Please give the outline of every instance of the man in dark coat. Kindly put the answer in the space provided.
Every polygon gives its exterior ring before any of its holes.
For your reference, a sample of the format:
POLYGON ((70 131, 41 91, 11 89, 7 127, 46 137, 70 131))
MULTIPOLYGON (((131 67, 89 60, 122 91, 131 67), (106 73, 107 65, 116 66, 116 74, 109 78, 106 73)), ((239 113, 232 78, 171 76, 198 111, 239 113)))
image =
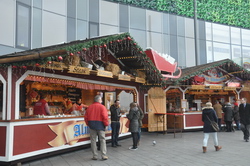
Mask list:
POLYGON ((226 124, 226 132, 232 132, 232 128, 233 114, 233 109, 230 103, 228 102, 227 102, 224 107, 223 109, 224 115, 224 120, 226 124))
POLYGON ((250 104, 246 103, 247 101, 247 99, 246 98, 242 98, 241 101, 241 103, 239 107, 240 121, 241 125, 241 129, 243 132, 244 136, 244 140, 247 142, 249 142, 249 137, 250 121, 250 104))
POLYGON ((207 106, 202 109, 202 120, 204 123, 203 129, 204 133, 203 146, 203 153, 206 153, 207 149, 207 145, 210 133, 212 135, 214 143, 215 149, 217 151, 219 151, 222 147, 218 145, 218 143, 217 132, 212 128, 210 120, 218 123, 218 119, 216 115, 216 113, 212 106, 212 104, 211 102, 207 102, 206 105, 207 106))
POLYGON ((238 131, 239 129, 240 131, 240 122, 239 109, 239 105, 236 101, 234 104, 234 112, 233 110, 234 116, 234 120, 238 131))
POLYGON ((110 108, 111 116, 111 122, 112 134, 111 139, 112 147, 115 147, 120 146, 122 145, 118 144, 118 140, 120 128, 120 119, 121 115, 120 102, 119 100, 115 100, 114 104, 113 105, 112 104, 110 108))

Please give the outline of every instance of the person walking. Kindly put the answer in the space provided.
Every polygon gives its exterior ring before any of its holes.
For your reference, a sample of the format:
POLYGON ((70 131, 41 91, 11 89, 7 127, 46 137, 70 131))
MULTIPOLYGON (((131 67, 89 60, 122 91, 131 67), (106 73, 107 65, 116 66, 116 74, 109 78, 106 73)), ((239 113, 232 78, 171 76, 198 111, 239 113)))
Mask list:
POLYGON ((207 145, 210 133, 212 135, 215 148, 216 151, 218 151, 223 147, 219 146, 218 141, 217 132, 212 128, 210 120, 213 121, 218 122, 218 119, 216 115, 215 111, 212 106, 212 104, 211 102, 207 102, 205 107, 202 110, 202 120, 204 123, 203 129, 204 135, 203 143, 202 150, 203 148, 203 153, 206 153, 207 149, 207 145))
POLYGON ((226 124, 226 132, 232 132, 232 128, 233 114, 233 110, 232 105, 228 102, 226 103, 225 104, 225 105, 223 109, 224 115, 224 120, 226 124))
POLYGON ((115 147, 120 146, 122 145, 118 144, 119 133, 120 129, 120 119, 121 115, 120 102, 119 100, 115 100, 114 104, 110 106, 111 118, 111 126, 112 130, 111 143, 112 145, 110 146, 115 147))
POLYGON ((89 125, 90 131, 91 148, 93 155, 92 161, 93 160, 97 160, 98 158, 96 140, 98 134, 100 141, 100 147, 101 155, 103 160, 107 160, 108 158, 109 157, 105 154, 107 153, 105 135, 105 129, 108 125, 109 124, 108 119, 108 112, 105 106, 100 103, 102 103, 102 99, 100 95, 96 95, 94 99, 94 103, 89 106, 86 111, 85 116, 85 122, 88 127, 89 125))
POLYGON ((137 145, 138 147, 138 137, 139 121, 140 115, 139 110, 137 106, 137 103, 133 102, 130 105, 130 110, 128 115, 127 113, 127 117, 130 121, 129 128, 129 130, 131 133, 133 141, 133 146, 128 149, 132 150, 136 150, 138 149, 137 145))
POLYGON ((223 109, 222 111, 222 106, 218 100, 215 102, 215 105, 213 107, 216 112, 216 113, 218 120, 218 125, 221 132, 221 125, 222 115, 223 109))
POLYGON ((249 136, 250 120, 250 104, 247 103, 247 99, 246 98, 242 98, 241 101, 241 103, 239 107, 239 113, 240 117, 241 129, 244 135, 244 140, 247 142, 249 142, 249 136))
POLYGON ((240 130, 240 121, 239 110, 239 106, 237 102, 234 103, 234 108, 233 112, 234 116, 234 120, 236 125, 236 129, 239 130, 240 130))

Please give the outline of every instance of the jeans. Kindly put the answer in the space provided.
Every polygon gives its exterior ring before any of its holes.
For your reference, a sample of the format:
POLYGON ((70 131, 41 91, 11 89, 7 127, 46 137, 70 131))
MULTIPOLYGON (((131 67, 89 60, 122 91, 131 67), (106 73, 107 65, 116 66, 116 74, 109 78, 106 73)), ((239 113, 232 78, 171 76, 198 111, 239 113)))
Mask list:
POLYGON ((93 157, 98 157, 97 148, 96 142, 97 136, 98 134, 100 141, 100 149, 102 157, 106 156, 107 151, 106 147, 105 132, 106 131, 100 130, 96 130, 90 129, 90 136, 91 144, 91 148, 93 155, 93 157))
POLYGON ((111 122, 112 133, 111 140, 112 146, 118 145, 118 141, 120 128, 120 122, 111 122))
POLYGON ((218 143, 217 132, 214 132, 210 133, 204 133, 203 146, 206 147, 207 147, 208 139, 209 139, 209 135, 211 134, 213 138, 214 146, 218 146, 218 143))
POLYGON ((250 124, 246 125, 241 123, 241 129, 244 135, 244 140, 249 140, 249 134, 250 124))

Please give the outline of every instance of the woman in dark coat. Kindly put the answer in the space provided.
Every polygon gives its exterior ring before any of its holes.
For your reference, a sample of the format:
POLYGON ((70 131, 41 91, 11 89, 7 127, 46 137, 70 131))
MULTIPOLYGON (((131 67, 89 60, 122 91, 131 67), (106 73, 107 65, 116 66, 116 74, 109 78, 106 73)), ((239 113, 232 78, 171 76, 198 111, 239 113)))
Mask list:
POLYGON ((227 102, 224 107, 223 109, 224 115, 224 120, 226 124, 226 132, 232 132, 232 128, 233 114, 233 109, 230 103, 228 102, 227 102))
POLYGON ((127 117, 130 121, 129 128, 129 130, 131 133, 133 141, 133 146, 129 148, 131 149, 129 150, 137 150, 138 138, 139 126, 139 122, 140 114, 139 110, 137 106, 137 103, 133 102, 130 105, 130 110, 128 115, 127 113, 127 117))
POLYGON ((207 106, 202 109, 202 120, 204 123, 203 129, 204 133, 203 146, 203 153, 206 153, 207 149, 207 145, 210 133, 212 135, 214 143, 215 149, 217 151, 219 151, 222 147, 218 145, 218 143, 217 132, 213 129, 209 120, 214 121, 218 123, 218 119, 216 115, 216 113, 212 106, 212 104, 211 102, 207 102, 206 105, 207 106))

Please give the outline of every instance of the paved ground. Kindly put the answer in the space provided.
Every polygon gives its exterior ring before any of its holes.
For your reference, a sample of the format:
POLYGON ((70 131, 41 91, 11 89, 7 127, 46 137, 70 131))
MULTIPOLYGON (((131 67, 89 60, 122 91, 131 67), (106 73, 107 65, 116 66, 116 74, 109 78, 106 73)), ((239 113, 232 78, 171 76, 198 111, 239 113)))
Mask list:
POLYGON ((202 153, 202 146, 203 132, 200 131, 196 132, 183 132, 181 138, 181 133, 176 134, 176 139, 172 133, 164 134, 166 135, 154 133, 142 132, 141 142, 138 150, 132 151, 128 149, 132 143, 132 138, 125 139, 120 141, 121 147, 115 148, 111 147, 110 143, 107 144, 107 147, 109 159, 103 162, 99 156, 100 159, 96 161, 91 160, 92 155, 90 149, 90 148, 72 152, 40 160, 21 164, 24 166, 250 166, 250 142, 243 142, 243 135, 241 131, 229 132, 222 132, 218 133, 219 143, 222 147, 221 151, 216 152, 213 145, 212 138, 209 139, 207 154, 202 153), (156 141, 156 145, 151 144, 154 139, 156 141))

